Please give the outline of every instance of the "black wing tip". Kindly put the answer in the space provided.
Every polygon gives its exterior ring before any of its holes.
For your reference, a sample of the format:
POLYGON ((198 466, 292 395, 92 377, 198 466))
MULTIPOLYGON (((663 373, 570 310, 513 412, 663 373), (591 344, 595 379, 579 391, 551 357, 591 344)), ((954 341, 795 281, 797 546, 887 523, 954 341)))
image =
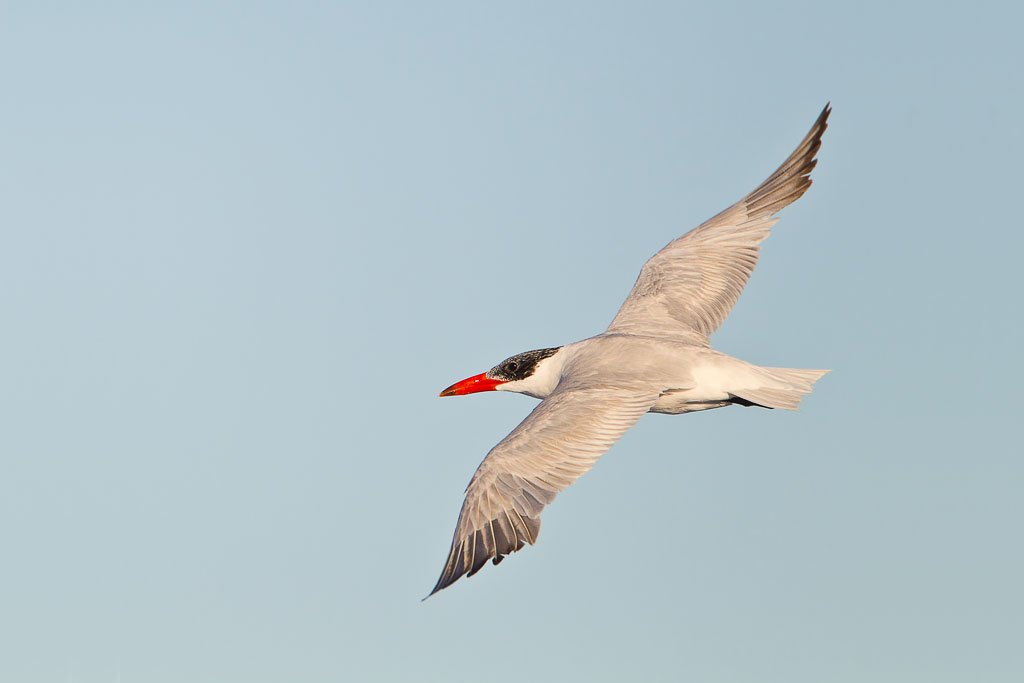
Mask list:
POLYGON ((420 600, 422 602, 442 590, 453 584, 464 576, 467 578, 471 577, 479 571, 489 558, 494 566, 498 564, 507 556, 507 553, 487 556, 471 570, 460 573, 449 572, 447 567, 429 594, 420 600))
POLYGON ((421 602, 423 602, 445 588, 449 585, 455 581, 453 580, 443 584, 441 579, 438 582, 428 595, 421 599, 421 602))
POLYGON ((437 582, 429 594, 421 600, 425 600, 456 582, 464 574, 456 574, 450 571, 447 565, 445 569, 442 573, 437 582))
POLYGON ((811 141, 811 148, 808 154, 810 161, 806 168, 806 174, 811 171, 816 163, 816 155, 820 148, 822 136, 828 127, 828 119, 832 111, 831 103, 827 102, 813 125, 807 135, 807 139, 811 141))
POLYGON ((536 541, 540 528, 540 519, 513 511, 502 518, 496 518, 486 527, 474 531, 452 547, 442 573, 433 589, 423 600, 448 587, 464 576, 468 578, 477 573, 490 560, 493 565, 498 565, 506 556, 523 548, 528 543, 532 546, 536 541), (470 550, 470 558, 466 557, 467 543, 470 550))
POLYGON ((811 145, 804 158, 804 162, 800 171, 800 175, 806 179, 807 184, 804 191, 814 182, 810 177, 811 172, 816 168, 818 160, 817 156, 822 144, 822 138, 828 127, 828 119, 832 111, 831 103, 827 102, 812 127, 807 136, 811 141, 811 145))
POLYGON ((832 110, 831 101, 828 101, 817 117, 809 132, 807 137, 812 138, 820 138, 824 131, 828 126, 827 122, 832 110))
POLYGON ((801 146, 801 147, 810 142, 810 149, 805 153, 806 157, 813 161, 817 161, 814 158, 820 148, 822 136, 828 127, 828 119, 832 111, 831 103, 827 102, 812 126, 805 138, 805 142, 801 146))

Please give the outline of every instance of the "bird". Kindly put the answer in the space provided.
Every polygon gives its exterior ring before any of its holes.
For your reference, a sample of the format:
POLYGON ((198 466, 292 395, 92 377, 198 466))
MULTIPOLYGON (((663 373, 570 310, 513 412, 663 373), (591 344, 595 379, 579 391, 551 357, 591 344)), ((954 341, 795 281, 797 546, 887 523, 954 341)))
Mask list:
POLYGON ((468 485, 445 566, 428 598, 464 576, 473 576, 490 560, 495 566, 509 554, 537 541, 542 510, 563 490, 591 468, 597 460, 646 413, 683 414, 735 405, 794 410, 827 370, 761 367, 711 349, 710 336, 727 317, 757 265, 760 245, 778 219, 776 214, 808 191, 832 105, 827 104, 794 152, 762 183, 736 203, 665 246, 645 263, 628 297, 604 332, 575 343, 528 351, 507 358, 489 370, 452 384, 438 395, 445 397, 492 391, 512 391, 542 400, 531 413, 486 455, 468 485))

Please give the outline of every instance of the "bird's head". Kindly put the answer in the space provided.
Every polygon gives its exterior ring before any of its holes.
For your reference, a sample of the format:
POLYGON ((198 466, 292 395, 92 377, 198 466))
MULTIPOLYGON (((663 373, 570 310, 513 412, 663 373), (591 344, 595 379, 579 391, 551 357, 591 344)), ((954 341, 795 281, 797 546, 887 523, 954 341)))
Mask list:
POLYGON ((544 362, 556 355, 560 347, 523 352, 508 358, 484 373, 469 377, 450 386, 440 393, 440 397, 463 395, 488 391, 509 391, 542 397, 550 393, 558 379, 551 381, 553 373, 549 363, 544 362))

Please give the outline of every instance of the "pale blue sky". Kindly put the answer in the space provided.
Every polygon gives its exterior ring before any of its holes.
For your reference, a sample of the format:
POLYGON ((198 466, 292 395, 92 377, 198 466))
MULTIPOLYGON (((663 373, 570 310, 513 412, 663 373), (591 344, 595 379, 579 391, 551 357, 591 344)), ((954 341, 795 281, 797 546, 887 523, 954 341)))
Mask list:
POLYGON ((1009 2, 940 7, 932 3, 523 3, 491 10, 474 3, 39 3, 5 4, 0 14, 0 353, 0 680, 16 682, 523 681, 883 682, 1024 681, 1024 472, 1017 393, 1024 384, 1020 215, 1024 51, 1018 37, 1024 14, 1009 2), (437 399, 438 390, 522 350, 563 344, 603 330, 651 253, 752 189, 792 150, 828 99, 835 106, 811 192, 783 213, 747 291, 714 342, 721 350, 762 365, 833 368, 798 414, 737 408, 681 417, 648 416, 547 510, 539 543, 421 603, 441 570, 466 483, 483 455, 534 406, 514 394, 437 399))

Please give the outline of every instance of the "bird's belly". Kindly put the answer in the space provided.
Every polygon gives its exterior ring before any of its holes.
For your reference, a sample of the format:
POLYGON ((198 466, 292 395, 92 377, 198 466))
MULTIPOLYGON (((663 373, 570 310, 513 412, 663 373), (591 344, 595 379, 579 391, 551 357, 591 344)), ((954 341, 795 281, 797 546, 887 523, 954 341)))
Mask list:
POLYGON ((692 389, 669 389, 662 393, 648 412, 668 414, 681 414, 723 407, 731 403, 727 400, 710 400, 706 397, 698 396, 692 389))
POLYGON ((608 335, 589 339, 579 343, 580 347, 569 368, 587 383, 607 382, 609 377, 623 382, 626 387, 631 381, 646 387, 659 389, 660 393, 648 412, 679 414, 723 407, 733 402, 736 386, 749 386, 750 376, 754 368, 745 362, 713 350, 654 338, 634 337, 627 335, 608 335))
POLYGON ((663 391, 649 411, 670 414, 679 414, 723 407, 732 404, 734 397, 730 390, 737 380, 737 374, 745 373, 747 364, 720 354, 709 357, 712 363, 703 358, 691 365, 691 382, 678 388, 668 388, 663 391))

